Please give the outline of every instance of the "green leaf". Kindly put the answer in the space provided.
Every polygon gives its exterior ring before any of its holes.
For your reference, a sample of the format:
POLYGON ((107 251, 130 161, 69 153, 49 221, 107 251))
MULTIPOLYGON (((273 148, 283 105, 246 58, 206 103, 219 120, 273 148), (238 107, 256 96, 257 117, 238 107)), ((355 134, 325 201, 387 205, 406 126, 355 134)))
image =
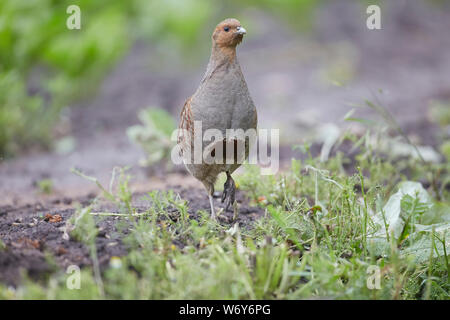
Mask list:
POLYGON ((433 206, 431 199, 427 192, 419 182, 406 181, 399 184, 397 192, 391 196, 382 210, 374 215, 372 219, 376 227, 372 236, 376 238, 387 238, 386 229, 388 229, 389 235, 392 234, 396 240, 401 239, 405 229, 411 221, 413 221, 416 216, 422 215, 433 206))

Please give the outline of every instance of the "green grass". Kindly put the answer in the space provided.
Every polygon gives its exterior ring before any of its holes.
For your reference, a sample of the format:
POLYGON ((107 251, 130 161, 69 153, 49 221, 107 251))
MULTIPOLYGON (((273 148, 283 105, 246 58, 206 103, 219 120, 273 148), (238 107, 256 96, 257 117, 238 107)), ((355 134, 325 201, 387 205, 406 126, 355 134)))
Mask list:
MULTIPOLYGON (((171 190, 150 192, 148 196, 152 204, 146 212, 138 214, 132 203, 126 170, 114 170, 116 188, 105 189, 95 178, 86 177, 99 185, 104 197, 120 208, 118 227, 122 232, 129 231, 123 241, 130 247, 126 256, 112 258, 108 270, 99 273, 94 242, 97 232, 96 222, 100 218, 90 214, 90 207, 80 208, 67 226, 70 236, 89 246, 94 267, 82 269, 81 290, 70 290, 65 286, 68 275, 63 272, 53 274, 48 281, 33 282, 28 280, 16 289, 3 287, 0 294, 2 298, 36 299, 99 298, 124 299, 295 299, 318 298, 343 299, 449 299, 448 228, 450 217, 448 188, 439 185, 448 179, 449 163, 427 164, 418 159, 392 159, 374 152, 368 141, 360 144, 360 151, 354 160, 340 153, 325 162, 311 156, 304 161, 292 160, 291 168, 273 176, 260 176, 258 167, 247 165, 243 173, 236 178, 240 191, 246 193, 253 204, 261 206, 266 214, 250 226, 226 225, 210 220, 208 211, 199 211, 197 220, 189 216, 189 203, 171 190), (401 193, 411 187, 420 186, 417 191, 398 197, 401 220, 389 219, 390 206, 401 193), (373 282, 371 270, 378 270, 380 277, 380 289, 370 289, 367 284, 373 282), (400 223, 402 227, 399 234, 385 232, 389 226, 400 223), (427 191, 418 184, 398 183, 407 179, 431 185, 427 191), (440 201, 430 179, 437 179, 440 201), (351 160, 354 174, 349 174, 344 168, 351 160), (376 224, 377 215, 384 218, 380 226, 376 224)), ((354 137, 347 135, 345 139, 359 141, 354 137)))

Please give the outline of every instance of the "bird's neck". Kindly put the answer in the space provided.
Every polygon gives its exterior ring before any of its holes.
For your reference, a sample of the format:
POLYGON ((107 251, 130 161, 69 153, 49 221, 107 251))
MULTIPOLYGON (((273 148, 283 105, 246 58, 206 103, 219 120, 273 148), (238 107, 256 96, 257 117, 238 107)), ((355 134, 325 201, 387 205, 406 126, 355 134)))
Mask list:
POLYGON ((209 65, 210 63, 210 66, 215 66, 222 65, 228 63, 232 63, 236 62, 236 47, 232 47, 226 46, 227 47, 216 45, 218 44, 213 44, 212 49, 209 65))
POLYGON ((234 69, 237 67, 240 71, 240 68, 236 56, 236 50, 234 46, 234 48, 226 47, 220 47, 214 44, 212 48, 211 56, 208 64, 206 72, 201 82, 202 84, 207 80, 212 78, 216 75, 221 73, 221 70, 227 70, 234 69))

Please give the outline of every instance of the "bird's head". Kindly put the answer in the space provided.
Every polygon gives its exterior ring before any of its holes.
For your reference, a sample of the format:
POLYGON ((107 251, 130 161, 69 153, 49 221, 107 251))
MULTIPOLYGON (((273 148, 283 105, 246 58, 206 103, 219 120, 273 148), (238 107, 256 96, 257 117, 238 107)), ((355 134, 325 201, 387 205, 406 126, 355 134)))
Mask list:
POLYGON ((245 33, 246 35, 246 30, 243 28, 238 20, 233 18, 229 18, 219 23, 216 27, 213 33, 212 38, 214 44, 222 48, 235 48, 242 40, 245 33))

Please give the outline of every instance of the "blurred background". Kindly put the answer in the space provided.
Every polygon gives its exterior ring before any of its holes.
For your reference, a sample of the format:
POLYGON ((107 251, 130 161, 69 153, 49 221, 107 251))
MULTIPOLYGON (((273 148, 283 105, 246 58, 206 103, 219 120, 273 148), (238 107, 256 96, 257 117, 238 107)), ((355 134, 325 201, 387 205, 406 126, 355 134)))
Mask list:
MULTIPOLYGON (((376 117, 373 105, 381 106, 390 112, 403 130, 431 161, 444 161, 449 150, 450 96, 450 0, 398 0, 394 1, 338 0, 253 0, 212 1, 208 0, 159 1, 153 0, 1 0, 0 5, 0 195, 0 204, 17 204, 38 194, 76 195, 87 191, 86 182, 70 172, 73 166, 106 182, 114 166, 132 166, 137 184, 157 184, 149 176, 172 182, 166 167, 143 168, 165 161, 170 145, 167 135, 176 124, 185 99, 195 91, 206 67, 210 51, 210 36, 216 24, 227 17, 238 18, 248 32, 238 51, 238 57, 259 115, 259 128, 281 128, 281 158, 287 161, 300 153, 305 143, 318 150, 337 141, 347 131, 361 136, 376 117), (382 30, 368 30, 366 7, 377 3, 381 8, 382 30), (81 30, 68 30, 66 8, 73 3, 81 8, 81 30)), ((390 150, 408 153, 400 145, 390 150)), ((173 183, 185 183, 173 177, 173 183)))

